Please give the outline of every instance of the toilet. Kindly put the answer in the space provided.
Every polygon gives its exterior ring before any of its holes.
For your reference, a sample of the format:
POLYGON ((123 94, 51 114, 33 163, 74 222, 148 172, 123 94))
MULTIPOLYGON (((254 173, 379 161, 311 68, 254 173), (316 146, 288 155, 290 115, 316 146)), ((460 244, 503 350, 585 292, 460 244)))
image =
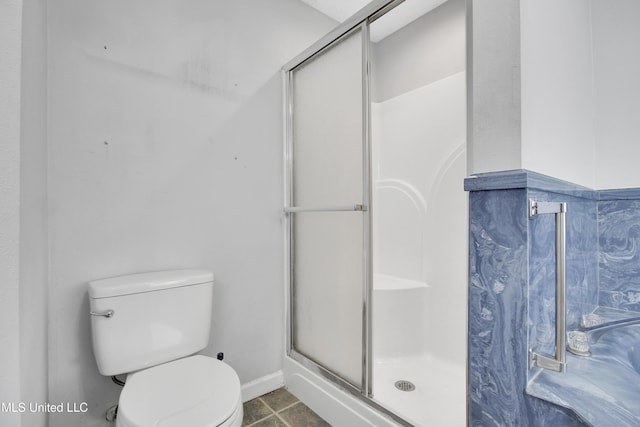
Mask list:
POLYGON ((243 415, 240 381, 235 371, 225 363, 215 358, 195 354, 207 346, 210 334, 213 292, 213 273, 205 270, 173 270, 116 277, 89 282, 90 313, 93 349, 99 372, 106 376, 128 374, 119 399, 116 423, 116 427, 241 427, 243 415))

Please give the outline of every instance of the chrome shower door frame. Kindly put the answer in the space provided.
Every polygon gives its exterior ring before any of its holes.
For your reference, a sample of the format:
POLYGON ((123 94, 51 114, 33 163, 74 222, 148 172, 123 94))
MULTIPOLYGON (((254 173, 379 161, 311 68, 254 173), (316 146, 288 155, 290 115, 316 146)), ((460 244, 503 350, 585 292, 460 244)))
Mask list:
MULTIPOLYGON (((362 389, 341 377, 329 369, 298 352, 294 347, 293 338, 296 326, 292 323, 295 310, 293 297, 293 266, 291 248, 293 247, 292 214, 306 212, 361 212, 363 216, 363 252, 365 271, 363 271, 363 303, 362 308, 363 316, 368 316, 369 299, 367 282, 369 281, 369 258, 370 246, 369 242, 370 228, 370 194, 367 188, 371 187, 369 177, 369 120, 368 96, 363 96, 363 194, 362 203, 348 206, 329 206, 303 207, 293 206, 293 73, 297 68, 313 58, 356 32, 361 31, 363 47, 363 70, 368 69, 368 27, 364 21, 340 33, 313 51, 306 51, 283 68, 285 111, 285 138, 284 155, 285 163, 285 239, 286 261, 285 276, 288 292, 287 333, 286 342, 288 355, 312 371, 336 383, 353 394, 358 395, 369 390, 366 394, 370 395, 371 386, 369 382, 369 359, 367 351, 369 328, 367 319, 363 317, 363 341, 365 345, 362 356, 363 367, 362 374, 362 389)), ((368 72, 363 80, 363 94, 368 94, 368 72)))
POLYGON ((286 311, 286 355, 316 374, 334 383, 375 409, 384 413, 398 423, 405 426, 412 425, 373 400, 372 389, 372 364, 373 360, 372 333, 372 274, 373 270, 372 255, 372 210, 371 153, 370 48, 369 25, 374 21, 403 2, 405 0, 377 0, 372 2, 289 62, 282 68, 284 109, 284 206, 285 219, 284 226, 285 269, 286 296, 285 301, 286 311), (362 325, 362 380, 359 388, 320 364, 295 350, 293 343, 293 336, 295 329, 293 322, 293 314, 295 310, 293 298, 293 267, 291 250, 293 243, 292 223, 291 216, 297 212, 320 211, 343 211, 347 210, 363 211, 363 248, 362 325), (292 206, 293 198, 292 190, 293 186, 293 73, 295 69, 356 31, 361 31, 362 41, 362 92, 363 196, 362 205, 309 208, 292 206))

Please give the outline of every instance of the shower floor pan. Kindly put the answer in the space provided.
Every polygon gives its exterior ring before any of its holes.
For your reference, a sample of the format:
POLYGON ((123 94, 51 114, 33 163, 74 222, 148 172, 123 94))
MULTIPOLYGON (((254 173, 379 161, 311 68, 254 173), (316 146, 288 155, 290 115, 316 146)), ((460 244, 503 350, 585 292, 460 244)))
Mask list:
POLYGON ((378 361, 373 365, 373 397, 375 401, 410 422, 416 426, 457 426, 464 427, 466 423, 466 400, 465 369, 464 365, 458 365, 426 355, 378 361), (404 391, 397 388, 395 384, 400 380, 410 381, 416 388, 411 391, 404 391))
POLYGON ((433 355, 429 347, 457 337, 441 336, 450 332, 435 327, 430 320, 430 312, 437 310, 433 305, 446 303, 432 295, 433 289, 424 282, 409 280, 377 273, 374 277, 373 304, 373 398, 378 403, 416 426, 431 426, 464 427, 466 423, 466 369, 463 361, 463 357, 440 358, 433 355))

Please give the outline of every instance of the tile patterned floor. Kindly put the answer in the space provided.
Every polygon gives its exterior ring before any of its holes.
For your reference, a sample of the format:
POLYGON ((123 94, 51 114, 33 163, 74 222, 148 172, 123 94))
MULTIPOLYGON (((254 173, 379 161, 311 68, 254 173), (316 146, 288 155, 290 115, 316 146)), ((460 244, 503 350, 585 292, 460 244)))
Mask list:
POLYGON ((244 413, 242 427, 331 427, 330 425, 284 388, 280 388, 250 401, 246 402, 243 407, 244 413))

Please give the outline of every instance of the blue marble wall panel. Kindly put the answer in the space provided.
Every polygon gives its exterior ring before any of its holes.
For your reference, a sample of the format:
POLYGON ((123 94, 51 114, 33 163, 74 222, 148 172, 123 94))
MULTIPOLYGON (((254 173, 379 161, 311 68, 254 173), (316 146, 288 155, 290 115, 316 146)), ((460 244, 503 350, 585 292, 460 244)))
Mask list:
POLYGON ((606 200, 598 202, 598 235, 600 251, 599 258, 599 264, 600 288, 599 293, 600 305, 627 310, 640 311, 640 200, 606 200))
MULTIPOLYGON (((580 323, 582 314, 590 313, 596 308, 598 291, 597 248, 597 204, 595 200, 536 190, 528 192, 528 197, 540 201, 567 202, 566 223, 566 294, 567 314, 566 321, 568 329, 575 329, 580 323)), ((554 351, 556 272, 556 229, 555 214, 544 214, 529 219, 529 329, 530 333, 529 344, 537 347, 537 351, 552 355, 554 351)))
POLYGON ((575 328, 580 324, 583 314, 591 313, 598 306, 598 251, 597 228, 597 204, 594 200, 565 196, 568 211, 566 217, 567 228, 566 245, 566 258, 567 328, 575 328))
POLYGON ((469 425, 474 426, 581 426, 581 422, 563 409, 525 394, 527 378, 528 283, 529 279, 528 260, 528 192, 524 189, 513 190, 471 191, 469 202, 470 211, 469 272, 469 425))
POLYGON ((470 193, 470 259, 469 272, 470 276, 469 303, 469 362, 470 426, 500 425, 514 425, 524 418, 524 389, 526 381, 526 372, 522 367, 522 361, 526 359, 526 286, 527 279, 526 268, 527 249, 526 236, 526 190, 495 190, 470 193))
MULTIPOLYGON (((482 191, 495 190, 518 189, 541 190, 545 192, 555 193, 583 198, 596 200, 601 192, 595 192, 589 188, 554 178, 538 173, 522 169, 505 171, 484 173, 478 174, 466 179, 464 183, 464 187, 466 191, 482 191)), ((625 191, 624 192, 618 191, 606 190, 607 195, 618 197, 622 194, 626 197, 630 197, 632 193, 625 191)), ((640 199, 640 191, 636 191, 636 198, 640 199)))
POLYGON ((640 189, 594 191, 525 170, 485 174, 465 180, 465 189, 470 192, 469 295, 469 426, 537 426, 541 425, 566 426, 587 425, 577 415, 563 408, 525 394, 526 382, 538 372, 539 368, 528 369, 527 351, 530 345, 542 346, 549 354, 553 353, 555 324, 555 215, 542 215, 529 220, 527 211, 529 198, 545 201, 564 201, 568 203, 566 268, 567 288, 567 323, 569 330, 579 324, 582 314, 592 312, 598 305, 640 312, 640 189))

